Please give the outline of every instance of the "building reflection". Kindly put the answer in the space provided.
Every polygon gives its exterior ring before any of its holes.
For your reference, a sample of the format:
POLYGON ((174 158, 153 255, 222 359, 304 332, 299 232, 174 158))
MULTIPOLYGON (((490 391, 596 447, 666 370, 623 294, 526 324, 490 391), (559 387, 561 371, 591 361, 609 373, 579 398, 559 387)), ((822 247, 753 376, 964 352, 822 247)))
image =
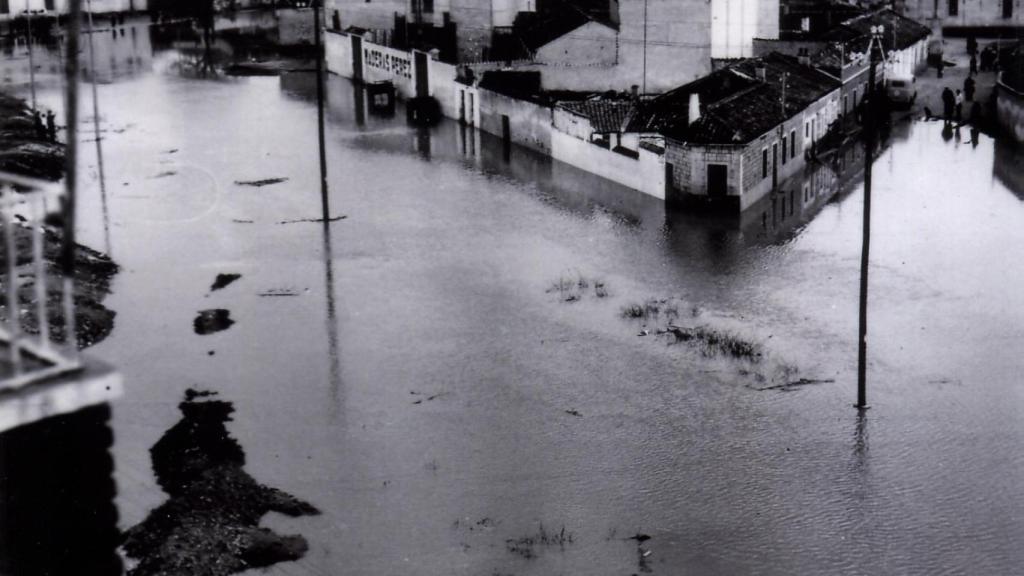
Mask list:
MULTIPOLYGON (((90 33, 87 25, 83 26, 82 50, 80 58, 80 68, 85 80, 95 80, 100 83, 109 83, 137 76, 152 69, 153 53, 148 19, 136 17, 113 23, 110 19, 97 17, 94 21, 94 30, 90 33), (91 59, 88 49, 90 42, 94 53, 91 59)), ((31 45, 32 57, 35 68, 35 81, 41 85, 59 85, 63 80, 63 37, 58 28, 55 35, 39 37, 31 45)), ((6 86, 26 86, 30 83, 29 58, 30 46, 24 38, 10 37, 3 40, 3 57, 0 61, 0 80, 6 86)))
POLYGON ((114 439, 110 424, 111 410, 109 404, 101 404, 70 414, 50 418, 0 433, 0 573, 24 576, 118 575, 122 573, 121 559, 115 550, 119 540, 118 513, 114 502, 116 487, 113 477, 114 463, 109 451, 114 439))

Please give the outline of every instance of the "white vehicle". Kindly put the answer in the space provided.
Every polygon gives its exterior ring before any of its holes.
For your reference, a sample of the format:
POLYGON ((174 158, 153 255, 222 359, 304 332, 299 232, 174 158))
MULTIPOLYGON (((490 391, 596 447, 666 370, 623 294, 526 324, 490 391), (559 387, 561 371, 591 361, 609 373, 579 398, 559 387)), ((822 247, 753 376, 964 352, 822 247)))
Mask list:
POLYGON ((900 104, 911 105, 915 102, 917 94, 915 80, 913 77, 894 77, 886 79, 886 95, 890 102, 894 104, 900 104))

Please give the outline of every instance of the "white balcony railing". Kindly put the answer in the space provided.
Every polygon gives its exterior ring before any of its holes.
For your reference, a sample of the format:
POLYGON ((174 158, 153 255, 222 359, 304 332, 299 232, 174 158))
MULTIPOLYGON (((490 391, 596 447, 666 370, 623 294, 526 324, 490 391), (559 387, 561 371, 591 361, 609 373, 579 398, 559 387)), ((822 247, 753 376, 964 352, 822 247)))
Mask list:
POLYGON ((81 362, 77 348, 75 318, 73 268, 60 258, 53 258, 48 262, 47 254, 67 255, 62 249, 59 238, 52 232, 47 232, 45 224, 48 215, 59 212, 63 188, 57 184, 0 172, 0 240, 3 244, 0 260, 3 264, 2 289, 3 321, 0 325, 0 391, 18 388, 80 369, 81 362), (56 326, 62 328, 63 342, 56 341, 51 326, 53 311, 60 311, 56 326))

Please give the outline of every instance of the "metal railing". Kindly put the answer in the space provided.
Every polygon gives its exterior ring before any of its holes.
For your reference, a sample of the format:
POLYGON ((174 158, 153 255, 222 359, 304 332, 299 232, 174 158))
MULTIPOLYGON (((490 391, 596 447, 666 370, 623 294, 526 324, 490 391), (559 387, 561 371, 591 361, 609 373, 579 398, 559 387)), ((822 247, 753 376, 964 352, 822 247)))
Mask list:
POLYGON ((64 192, 62 185, 0 172, 0 222, 3 251, 0 256, 4 263, 2 282, 3 292, 4 321, 0 325, 0 390, 14 389, 78 369, 81 363, 77 347, 76 322, 73 298, 74 290, 73 267, 68 274, 58 263, 48 264, 45 254, 60 252, 60 239, 52 239, 53 245, 48 248, 45 223, 48 215, 60 211, 64 192), (59 312, 63 317, 63 343, 56 342, 51 327, 49 287, 55 283, 61 284, 59 312), (24 278, 31 278, 34 291, 23 293, 24 278))

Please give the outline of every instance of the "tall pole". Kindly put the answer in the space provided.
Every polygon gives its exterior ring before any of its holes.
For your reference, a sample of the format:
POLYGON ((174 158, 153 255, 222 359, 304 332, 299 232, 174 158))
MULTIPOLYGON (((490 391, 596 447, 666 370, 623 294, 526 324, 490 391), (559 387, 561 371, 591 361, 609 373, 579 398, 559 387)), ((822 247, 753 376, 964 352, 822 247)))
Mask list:
POLYGON ((644 0, 644 7, 643 18, 644 22, 643 27, 642 75, 642 91, 641 96, 647 93, 646 85, 647 75, 647 27, 648 21, 647 16, 648 0, 644 0))
POLYGON ((32 12, 29 4, 29 0, 26 0, 27 28, 28 55, 29 63, 31 99, 33 113, 37 108, 34 69, 33 43, 32 24, 32 12))
POLYGON ((325 56, 322 45, 320 22, 321 0, 313 0, 314 16, 314 36, 316 51, 316 76, 317 98, 319 155, 321 186, 321 197, 324 226, 329 226, 329 206, 326 153, 325 146, 325 119, 324 106, 325 94, 323 76, 323 60, 325 56))
POLYGON ((881 32, 881 27, 872 27, 872 38, 869 44, 869 94, 865 122, 865 162, 862 248, 860 274, 858 353, 858 395, 856 407, 862 410, 867 408, 866 387, 868 282, 871 214, 872 170, 873 152, 875 147, 877 102, 876 75, 877 58, 875 48, 876 41, 881 32))
POLYGON ((78 88, 79 62, 78 58, 81 20, 81 0, 70 0, 69 25, 65 60, 66 96, 65 108, 66 122, 66 159, 65 192, 62 202, 63 230, 64 235, 61 256, 61 268, 63 276, 63 291, 64 309, 66 313, 65 341, 70 344, 70 350, 76 351, 76 329, 73 312, 73 284, 75 268, 75 230, 77 171, 77 156, 78 88))

